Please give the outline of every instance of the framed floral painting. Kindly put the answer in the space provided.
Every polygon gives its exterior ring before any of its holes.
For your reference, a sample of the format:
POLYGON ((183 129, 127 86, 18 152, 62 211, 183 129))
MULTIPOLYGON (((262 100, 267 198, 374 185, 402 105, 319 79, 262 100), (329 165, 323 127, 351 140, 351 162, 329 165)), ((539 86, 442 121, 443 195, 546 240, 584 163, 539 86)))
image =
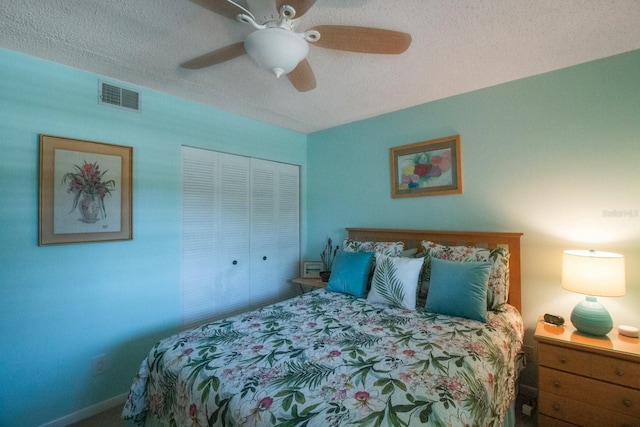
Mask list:
POLYGON ((390 148, 391 186, 391 198, 413 197, 453 194, 462 193, 462 185, 460 135, 446 137, 390 148))
POLYGON ((132 166, 133 148, 129 147, 46 135, 40 135, 39 225, 39 245, 47 245, 124 240, 132 240, 132 166))

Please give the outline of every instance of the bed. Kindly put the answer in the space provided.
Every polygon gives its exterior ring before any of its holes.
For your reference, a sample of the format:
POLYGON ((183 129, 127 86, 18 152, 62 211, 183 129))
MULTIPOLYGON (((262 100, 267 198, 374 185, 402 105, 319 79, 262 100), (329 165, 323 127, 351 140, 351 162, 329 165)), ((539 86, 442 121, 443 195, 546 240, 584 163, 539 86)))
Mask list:
POLYGON ((215 321, 161 340, 149 351, 136 375, 123 411, 123 417, 141 424, 216 426, 328 426, 367 425, 494 426, 513 425, 513 409, 523 336, 520 283, 520 233, 472 232, 347 228, 348 235, 335 265, 327 289, 319 289, 258 310, 215 321), (347 259, 353 274, 353 260, 369 258, 373 265, 366 279, 365 297, 342 289, 352 282, 339 280, 347 259), (456 312, 467 303, 447 292, 460 288, 460 277, 472 283, 484 283, 484 288, 474 288, 474 297, 484 292, 482 313, 474 301, 469 312, 456 312), (385 293, 393 284, 412 283, 417 277, 418 283, 404 289, 409 306, 400 301, 390 304, 393 292, 385 293), (420 299, 423 282, 427 284, 426 307, 420 299), (504 279, 506 289, 496 290, 504 279))

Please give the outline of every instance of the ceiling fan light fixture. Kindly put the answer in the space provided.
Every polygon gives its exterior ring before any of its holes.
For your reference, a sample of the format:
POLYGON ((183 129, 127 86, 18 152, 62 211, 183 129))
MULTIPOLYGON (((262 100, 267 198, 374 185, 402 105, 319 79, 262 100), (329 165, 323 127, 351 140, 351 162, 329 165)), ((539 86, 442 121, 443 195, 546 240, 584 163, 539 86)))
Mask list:
POLYGON ((282 74, 287 74, 294 70, 297 66, 308 54, 309 50, 309 46, 304 36, 282 28, 274 27, 255 31, 248 35, 244 43, 245 50, 256 62, 262 68, 271 71, 279 78, 282 74))

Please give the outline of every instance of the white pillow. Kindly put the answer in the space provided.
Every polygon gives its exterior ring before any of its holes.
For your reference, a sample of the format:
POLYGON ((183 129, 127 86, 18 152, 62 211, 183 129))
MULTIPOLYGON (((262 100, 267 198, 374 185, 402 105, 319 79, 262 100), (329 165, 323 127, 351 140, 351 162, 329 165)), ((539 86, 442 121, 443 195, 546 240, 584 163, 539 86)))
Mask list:
POLYGON ((373 303, 381 303, 413 310, 416 308, 416 292, 418 283, 418 279, 424 259, 422 258, 413 258, 391 257, 377 252, 374 272, 370 291, 367 298, 368 302, 373 303))

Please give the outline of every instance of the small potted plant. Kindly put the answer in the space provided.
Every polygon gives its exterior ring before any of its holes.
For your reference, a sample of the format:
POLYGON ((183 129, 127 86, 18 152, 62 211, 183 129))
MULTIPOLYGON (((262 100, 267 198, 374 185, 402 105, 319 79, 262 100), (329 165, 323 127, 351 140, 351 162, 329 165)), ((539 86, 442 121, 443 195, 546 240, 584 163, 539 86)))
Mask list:
POLYGON ((323 282, 328 282, 331 273, 332 265, 339 247, 336 245, 334 249, 332 239, 328 237, 325 243, 321 254, 321 258, 323 265, 323 270, 319 273, 321 278, 323 282))

